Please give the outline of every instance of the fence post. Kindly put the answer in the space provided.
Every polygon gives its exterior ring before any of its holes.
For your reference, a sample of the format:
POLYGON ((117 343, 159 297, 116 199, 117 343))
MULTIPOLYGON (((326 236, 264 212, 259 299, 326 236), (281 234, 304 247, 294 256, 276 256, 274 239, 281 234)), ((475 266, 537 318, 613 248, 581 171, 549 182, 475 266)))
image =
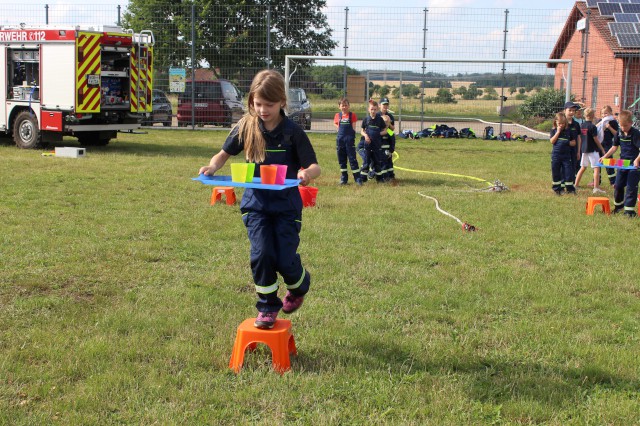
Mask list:
MULTIPOLYGON (((344 39, 344 57, 347 58, 348 40, 348 15, 349 9, 347 6, 345 9, 345 16, 344 39)), ((343 97, 347 97, 347 62, 345 59, 343 67, 343 97)))
POLYGON ((121 5, 118 5, 117 8, 117 25, 120 26, 121 26, 121 5))
POLYGON ((45 4, 45 22, 47 26, 49 23, 49 5, 47 4, 45 4))
MULTIPOLYGON (((425 91, 424 93, 425 77, 425 62, 422 62, 422 80, 420 85, 421 87, 421 109, 420 130, 424 129, 424 99, 425 91)), ((423 34, 423 38, 422 57, 426 59, 426 46, 427 24, 427 18, 428 8, 423 9, 424 15, 423 34)))
POLYGON ((196 84, 195 65, 196 61, 195 54, 195 45, 196 41, 195 28, 195 3, 192 3, 191 6, 191 66, 191 78, 192 82, 191 89, 191 122, 192 130, 196 129, 195 128, 195 88, 196 84))
POLYGON ((402 131, 402 101, 403 97, 402 92, 403 82, 403 78, 402 71, 400 71, 399 84, 399 89, 398 119, 398 129, 396 133, 402 131))
POLYGON ((266 30, 267 32, 266 37, 266 68, 269 69, 271 61, 270 52, 271 37, 270 37, 271 15, 271 8, 269 4, 267 7, 267 26, 266 30))
MULTIPOLYGON (((590 26, 590 19, 591 9, 587 9, 587 15, 585 21, 584 37, 583 44, 583 49, 582 53, 584 57, 583 71, 582 94, 581 100, 584 104, 586 101, 586 89, 588 70, 587 66, 589 51, 588 47, 590 26)), ((593 104, 593 99, 591 99, 591 100, 593 104)))
MULTIPOLYGON (((504 121, 503 107, 505 98, 504 93, 505 80, 506 64, 507 63, 503 62, 502 73, 502 78, 500 102, 500 109, 499 113, 500 121, 499 130, 499 134, 503 134, 503 119, 504 121)), ((509 10, 505 9, 504 27, 503 48, 503 59, 506 59, 506 54, 507 50, 506 45, 507 41, 508 25, 508 16, 509 10)))

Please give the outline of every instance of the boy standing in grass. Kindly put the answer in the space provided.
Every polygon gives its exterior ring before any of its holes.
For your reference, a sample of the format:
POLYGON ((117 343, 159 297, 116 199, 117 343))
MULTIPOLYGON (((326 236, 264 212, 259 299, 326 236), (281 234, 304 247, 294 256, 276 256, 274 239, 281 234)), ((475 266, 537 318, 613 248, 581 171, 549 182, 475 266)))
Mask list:
MULTIPOLYGON (((386 134, 386 126, 385 122, 378 112, 378 105, 376 101, 370 99, 368 110, 369 114, 363 119, 361 134, 364 139, 365 149, 369 151, 371 159, 368 163, 374 165, 375 176, 377 182, 383 182, 382 169, 383 160, 381 147, 382 143, 382 135, 386 134)), ((362 170, 363 182, 367 176, 368 168, 367 162, 365 159, 362 170)))
POLYGON ((630 160, 636 168, 632 170, 626 169, 621 169, 617 172, 614 190, 614 214, 624 210, 625 215, 634 218, 637 214, 635 210, 638 192, 638 184, 640 176, 639 172, 637 168, 640 167, 640 131, 632 126, 632 112, 628 110, 623 110, 619 116, 619 123, 620 129, 614 138, 612 147, 603 157, 603 159, 610 158, 617 150, 619 145, 621 150, 620 159, 625 160, 630 160))
POLYGON ((394 133, 395 127, 395 121, 393 116, 389 110, 389 99, 385 97, 380 100, 380 113, 387 127, 387 134, 382 136, 382 144, 381 148, 383 152, 383 170, 384 174, 383 177, 385 181, 395 182, 395 174, 394 172, 392 155, 395 150, 395 137, 394 133))
POLYGON ((582 176, 588 165, 594 170, 593 194, 601 194, 606 193, 599 187, 600 177, 600 156, 606 154, 597 135, 597 128, 592 122, 595 115, 595 110, 588 108, 584 111, 585 121, 581 124, 582 142, 582 148, 580 168, 576 177, 575 187, 578 187, 582 176))
POLYGON ((571 181, 573 181, 578 171, 578 167, 580 159, 581 147, 582 140, 580 136, 581 132, 580 124, 574 119, 576 112, 581 108, 578 104, 571 102, 567 102, 564 106, 564 112, 567 122, 567 129, 569 130, 574 134, 575 144, 570 147, 571 153, 571 167, 573 168, 571 181))

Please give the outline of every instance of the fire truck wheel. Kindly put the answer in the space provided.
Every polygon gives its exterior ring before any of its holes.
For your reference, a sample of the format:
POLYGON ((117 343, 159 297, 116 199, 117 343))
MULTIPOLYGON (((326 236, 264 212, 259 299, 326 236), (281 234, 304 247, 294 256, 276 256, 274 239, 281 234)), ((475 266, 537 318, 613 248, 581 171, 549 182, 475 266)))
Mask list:
POLYGON ((13 133, 14 142, 19 148, 28 149, 33 149, 42 146, 41 134, 36 117, 30 111, 22 111, 17 116, 14 122, 13 133))

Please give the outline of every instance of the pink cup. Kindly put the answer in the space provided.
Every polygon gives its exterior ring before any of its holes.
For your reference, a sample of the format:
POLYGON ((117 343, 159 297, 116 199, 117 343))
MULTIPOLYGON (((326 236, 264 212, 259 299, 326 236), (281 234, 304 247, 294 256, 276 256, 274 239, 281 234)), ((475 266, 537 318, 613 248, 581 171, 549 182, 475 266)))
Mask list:
POLYGON ((287 169, 287 165, 273 164, 277 167, 276 178, 275 183, 279 185, 284 185, 285 182, 287 169))
POLYGON ((617 163, 617 167, 618 166, 622 167, 624 163, 625 162, 621 159, 619 159, 617 163))

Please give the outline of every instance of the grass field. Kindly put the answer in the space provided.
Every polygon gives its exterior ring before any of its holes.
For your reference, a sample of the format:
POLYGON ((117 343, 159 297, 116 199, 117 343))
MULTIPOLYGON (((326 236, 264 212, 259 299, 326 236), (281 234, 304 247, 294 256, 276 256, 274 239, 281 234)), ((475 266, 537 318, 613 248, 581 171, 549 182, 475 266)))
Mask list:
POLYGON ((636 242, 640 221, 617 216, 585 215, 586 189, 577 196, 555 197, 550 188, 549 143, 493 142, 477 140, 441 140, 399 141, 398 187, 373 184, 339 187, 334 135, 311 135, 323 170, 317 208, 304 209, 300 255, 313 276, 312 288, 301 311, 291 315, 299 356, 292 358, 292 370, 281 377, 270 369, 270 354, 264 347, 248 356, 239 376, 227 369, 237 324, 255 314, 246 235, 237 206, 209 205, 210 188, 189 180, 223 144, 224 132, 152 131, 147 135, 125 135, 105 148, 89 148, 85 159, 44 158, 39 151, 18 150, 7 141, 0 145, 0 218, 0 425, 221 424, 379 424, 448 425, 473 424, 638 425, 640 417, 640 291, 636 242), (418 171, 444 172, 502 181, 512 188, 506 193, 475 192, 487 184, 466 178, 418 171), (480 228, 476 233, 465 233, 417 192, 436 197, 443 209, 480 228))

